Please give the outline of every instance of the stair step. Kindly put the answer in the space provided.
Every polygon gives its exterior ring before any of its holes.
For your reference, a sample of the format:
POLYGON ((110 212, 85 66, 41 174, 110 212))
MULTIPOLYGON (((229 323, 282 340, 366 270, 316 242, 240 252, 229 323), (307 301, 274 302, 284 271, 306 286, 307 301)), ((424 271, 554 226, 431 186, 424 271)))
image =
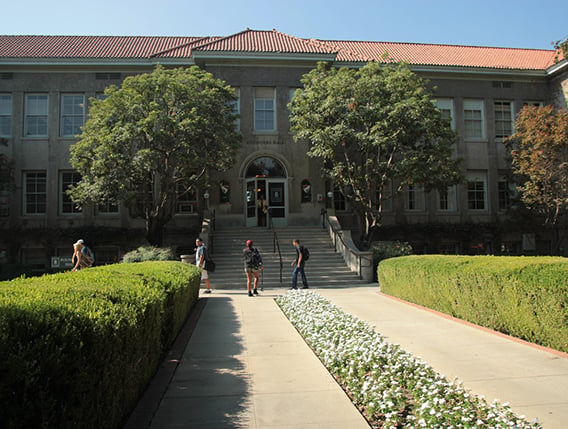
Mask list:
POLYGON ((215 288, 245 288, 246 282, 242 252, 246 245, 246 240, 253 240, 254 245, 261 254, 265 268, 259 284, 266 288, 274 288, 289 287, 291 283, 292 270, 291 263, 295 258, 296 252, 292 244, 293 239, 298 238, 310 251, 310 258, 306 265, 306 273, 310 287, 347 287, 362 283, 357 274, 348 268, 341 255, 335 251, 331 238, 325 229, 317 227, 292 227, 276 230, 282 261, 282 281, 280 281, 280 258, 274 242, 274 230, 255 227, 226 228, 215 230, 212 243, 208 243, 211 256, 215 260, 217 267, 215 273, 211 273, 211 281, 215 288))

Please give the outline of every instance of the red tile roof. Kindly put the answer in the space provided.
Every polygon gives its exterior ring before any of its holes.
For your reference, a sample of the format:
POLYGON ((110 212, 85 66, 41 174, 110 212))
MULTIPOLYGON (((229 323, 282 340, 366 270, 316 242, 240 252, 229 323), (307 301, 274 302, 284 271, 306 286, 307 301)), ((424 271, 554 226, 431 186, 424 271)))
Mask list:
POLYGON ((203 39, 198 37, 151 37, 129 36, 0 36, 0 57, 17 58, 141 58, 147 58, 157 53, 165 51, 174 47, 190 44, 203 39))
POLYGON ((83 58, 98 59, 175 58, 179 59, 190 58, 197 52, 314 54, 315 55, 334 56, 337 62, 355 62, 384 61, 384 54, 396 61, 404 61, 414 65, 525 70, 544 70, 554 64, 555 50, 545 50, 405 43, 304 39, 298 38, 276 31, 247 30, 227 37, 191 37, 129 36, 0 36, 0 64, 3 58, 22 59, 79 59, 83 58))

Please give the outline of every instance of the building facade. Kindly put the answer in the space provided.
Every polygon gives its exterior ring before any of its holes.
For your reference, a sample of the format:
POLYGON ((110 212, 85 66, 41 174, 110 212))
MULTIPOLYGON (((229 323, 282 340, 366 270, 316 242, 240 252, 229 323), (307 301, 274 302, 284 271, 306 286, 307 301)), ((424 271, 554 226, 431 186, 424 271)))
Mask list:
POLYGON ((217 227, 267 225, 263 213, 256 208, 261 195, 266 201, 274 227, 320 224, 323 210, 334 211, 347 227, 354 226, 349 206, 334 186, 323 178, 318 161, 307 157, 308 143, 294 141, 289 129, 288 102, 301 84, 301 77, 323 60, 337 67, 360 67, 371 61, 382 61, 387 54, 391 60, 408 62, 416 73, 429 80, 435 91, 435 101, 459 136, 455 154, 464 160, 467 182, 442 193, 409 188, 386 205, 384 216, 385 238, 409 240, 419 251, 462 253, 518 253, 546 248, 546 236, 528 226, 511 227, 511 201, 515 191, 507 177, 510 170, 502 140, 513 132, 514 117, 523 106, 553 104, 565 108, 568 95, 568 67, 565 60, 555 63, 556 51, 463 46, 301 39, 275 31, 248 30, 225 37, 4 36, 0 36, 0 152, 11 162, 14 187, 5 187, 0 194, 0 263, 24 263, 38 271, 51 269, 53 257, 69 258, 72 244, 79 235, 93 246, 100 262, 116 261, 124 252, 143 243, 143 220, 133 218, 120 206, 80 207, 70 201, 64 190, 80 179, 69 163, 69 150, 87 117, 90 99, 100 97, 108 85, 119 85, 126 76, 152 71, 158 63, 168 67, 200 66, 236 89, 238 99, 233 108, 240 115, 236 125, 242 134, 242 147, 232 168, 224 173, 211 172, 209 187, 179 199, 176 215, 167 227, 166 244, 181 246, 192 243, 194 230, 205 210, 214 211, 217 227))

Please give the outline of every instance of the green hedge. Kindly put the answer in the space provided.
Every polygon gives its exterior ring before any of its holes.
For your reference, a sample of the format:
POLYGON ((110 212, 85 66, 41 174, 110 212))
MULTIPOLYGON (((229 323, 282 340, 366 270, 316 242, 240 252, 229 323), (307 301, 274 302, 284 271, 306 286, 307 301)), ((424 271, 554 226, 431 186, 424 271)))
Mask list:
POLYGON ((144 262, 146 263, 108 265, 84 270, 0 283, 0 414, 4 428, 119 428, 157 369, 161 358, 168 350, 198 297, 200 276, 196 268, 180 262, 144 262))
POLYGON ((473 323, 564 352, 568 352, 568 259, 556 257, 453 256, 435 255, 422 255, 388 259, 381 262, 377 270, 381 292, 466 320, 473 323))

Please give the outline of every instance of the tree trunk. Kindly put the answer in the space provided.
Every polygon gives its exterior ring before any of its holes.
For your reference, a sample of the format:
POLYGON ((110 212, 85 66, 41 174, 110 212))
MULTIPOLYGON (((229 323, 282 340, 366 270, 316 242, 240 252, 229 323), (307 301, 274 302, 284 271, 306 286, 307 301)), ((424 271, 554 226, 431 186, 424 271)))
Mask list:
POLYGON ((164 225, 159 221, 155 218, 151 218, 146 220, 146 237, 149 244, 157 247, 161 247, 163 243, 163 229, 164 225))

